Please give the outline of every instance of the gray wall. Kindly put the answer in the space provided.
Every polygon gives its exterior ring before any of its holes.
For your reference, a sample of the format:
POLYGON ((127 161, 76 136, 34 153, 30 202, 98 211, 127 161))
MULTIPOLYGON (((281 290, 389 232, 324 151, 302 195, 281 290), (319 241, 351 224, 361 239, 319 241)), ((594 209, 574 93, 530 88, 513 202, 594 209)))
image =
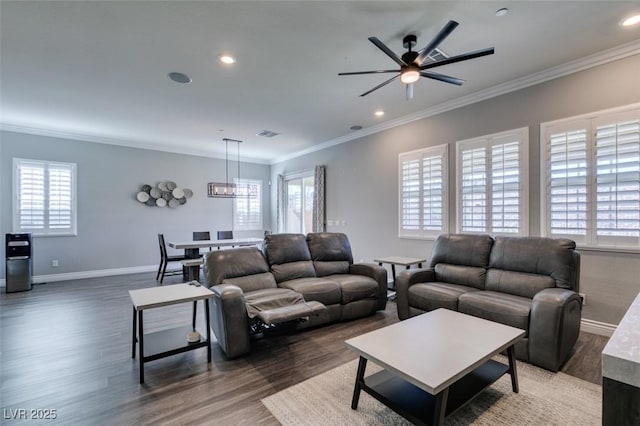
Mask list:
MULTIPOLYGON (((212 231, 232 229, 232 200, 207 198, 207 181, 225 181, 225 165, 223 160, 64 139, 9 132, 0 132, 0 227, 2 235, 1 255, 4 260, 4 234, 12 231, 12 161, 14 157, 77 163, 78 235, 69 237, 42 237, 34 239, 34 275, 60 274, 158 265, 159 257, 157 234, 164 233, 166 240, 191 240, 193 231, 212 231), (135 196, 144 182, 153 185, 166 180, 175 181, 180 187, 193 189, 195 195, 185 204, 174 209, 149 207, 138 202, 135 196), (54 259, 59 259, 59 267, 53 268, 50 263, 54 259)), ((270 225, 269 165, 242 163, 240 177, 263 180, 264 228, 270 225)), ((240 236, 263 236, 261 231, 236 233, 240 236)), ((5 264, 2 260, 0 276, 5 277, 5 264)))
MULTIPOLYGON (((331 231, 344 232, 349 236, 356 260, 372 261, 375 257, 389 255, 430 256, 433 241, 398 239, 398 153, 445 143, 449 143, 450 191, 450 230, 455 230, 455 141, 527 126, 529 130, 530 158, 530 235, 540 235, 539 134, 540 123, 590 112, 640 102, 640 54, 631 57, 584 71, 391 129, 353 141, 273 165, 271 174, 274 183, 278 174, 313 168, 317 164, 326 164, 327 219, 341 224, 327 228, 331 231)), ((586 293, 587 301, 583 314, 584 318, 610 324, 618 323, 640 289, 640 254, 634 254, 582 251, 581 291, 586 293)), ((275 229, 275 205, 274 201, 271 215, 275 229)), ((272 190, 272 199, 275 200, 275 184, 272 190)))

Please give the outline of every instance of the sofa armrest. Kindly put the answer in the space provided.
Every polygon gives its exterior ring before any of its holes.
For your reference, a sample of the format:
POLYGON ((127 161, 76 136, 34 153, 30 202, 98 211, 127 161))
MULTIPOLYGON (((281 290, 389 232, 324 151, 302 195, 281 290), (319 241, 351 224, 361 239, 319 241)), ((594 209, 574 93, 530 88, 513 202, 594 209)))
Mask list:
POLYGON ((385 310, 387 301, 387 272, 385 268, 373 263, 359 263, 357 264, 351 264, 349 270, 350 274, 367 276, 375 280, 378 284, 378 310, 385 310))
POLYGON ((226 356, 231 359, 248 353, 250 349, 250 341, 248 319, 244 298, 244 294, 241 288, 235 285, 221 284, 209 288, 215 294, 211 301, 210 319, 214 333, 219 344, 226 356))
POLYGON ((577 341, 580 329, 582 303, 578 294, 574 291, 560 288, 548 288, 537 293, 533 299, 530 317, 529 332, 529 361, 552 371, 558 371, 577 341))
POLYGON ((410 314, 408 295, 408 290, 411 285, 422 282, 431 282, 435 280, 435 273, 433 269, 419 268, 415 269, 406 269, 397 274, 395 282, 396 292, 396 301, 399 319, 402 320, 409 318, 410 314))

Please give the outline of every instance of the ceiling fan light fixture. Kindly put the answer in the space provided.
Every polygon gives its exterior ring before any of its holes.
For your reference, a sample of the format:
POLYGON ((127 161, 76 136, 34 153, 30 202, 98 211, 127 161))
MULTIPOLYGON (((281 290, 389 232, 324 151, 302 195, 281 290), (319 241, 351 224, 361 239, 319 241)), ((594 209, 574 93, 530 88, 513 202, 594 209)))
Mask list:
POLYGON ((420 79, 420 74, 418 70, 410 68, 402 72, 400 79, 402 83, 406 84, 410 84, 415 82, 420 79))
POLYGON ((637 24, 640 23, 640 14, 638 14, 627 17, 620 22, 620 25, 624 27, 629 27, 637 24))

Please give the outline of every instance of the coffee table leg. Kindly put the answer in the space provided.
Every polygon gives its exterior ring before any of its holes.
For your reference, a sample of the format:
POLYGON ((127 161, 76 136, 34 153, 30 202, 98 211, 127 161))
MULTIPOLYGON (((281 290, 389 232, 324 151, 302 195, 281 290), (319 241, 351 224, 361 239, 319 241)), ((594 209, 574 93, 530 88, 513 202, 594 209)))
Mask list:
POLYGON ((507 349, 508 360, 509 362, 509 373, 511 377, 512 387, 514 393, 519 393, 519 387, 518 383, 516 363, 515 354, 515 349, 513 345, 507 349))
POLYGON ((211 339, 210 316, 209 299, 204 299, 203 302, 205 305, 206 326, 207 344, 208 342, 207 349, 207 355, 208 363, 211 363, 212 352, 211 351, 211 339))
POLYGON ((444 423, 445 416, 447 403, 448 399, 448 392, 449 388, 445 388, 445 389, 436 395, 435 407, 433 415, 433 425, 440 425, 444 423))
POLYGON ((351 408, 355 410, 357 407, 361 390, 361 387, 364 381, 364 374, 366 367, 367 359, 361 356, 359 359, 359 361, 357 373, 352 401, 351 408))

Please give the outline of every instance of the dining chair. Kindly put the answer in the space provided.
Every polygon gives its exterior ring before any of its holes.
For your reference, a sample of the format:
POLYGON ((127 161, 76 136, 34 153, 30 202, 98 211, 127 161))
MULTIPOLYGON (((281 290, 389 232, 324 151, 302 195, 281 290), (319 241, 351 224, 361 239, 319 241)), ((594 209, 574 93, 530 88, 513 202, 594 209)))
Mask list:
MULTIPOLYGON (((219 240, 223 240, 234 239, 233 232, 232 230, 227 230, 229 231, 217 231, 217 239, 219 240)), ((218 250, 219 249, 222 247, 218 246, 218 250)), ((234 246, 232 245, 231 247, 233 248, 234 246)))
MULTIPOLYGON (((194 231, 193 234, 193 241, 211 240, 209 239, 211 239, 209 231, 194 231)), ((209 251, 211 251, 213 247, 209 247, 209 251)))
POLYGON ((156 280, 162 284, 163 280, 166 275, 173 275, 182 274, 184 279, 186 276, 186 269, 181 263, 181 269, 171 270, 167 271, 167 265, 171 262, 179 262, 188 258, 184 255, 176 255, 168 256, 165 241, 163 234, 159 233, 158 236, 161 258, 159 268, 157 274, 156 280))

